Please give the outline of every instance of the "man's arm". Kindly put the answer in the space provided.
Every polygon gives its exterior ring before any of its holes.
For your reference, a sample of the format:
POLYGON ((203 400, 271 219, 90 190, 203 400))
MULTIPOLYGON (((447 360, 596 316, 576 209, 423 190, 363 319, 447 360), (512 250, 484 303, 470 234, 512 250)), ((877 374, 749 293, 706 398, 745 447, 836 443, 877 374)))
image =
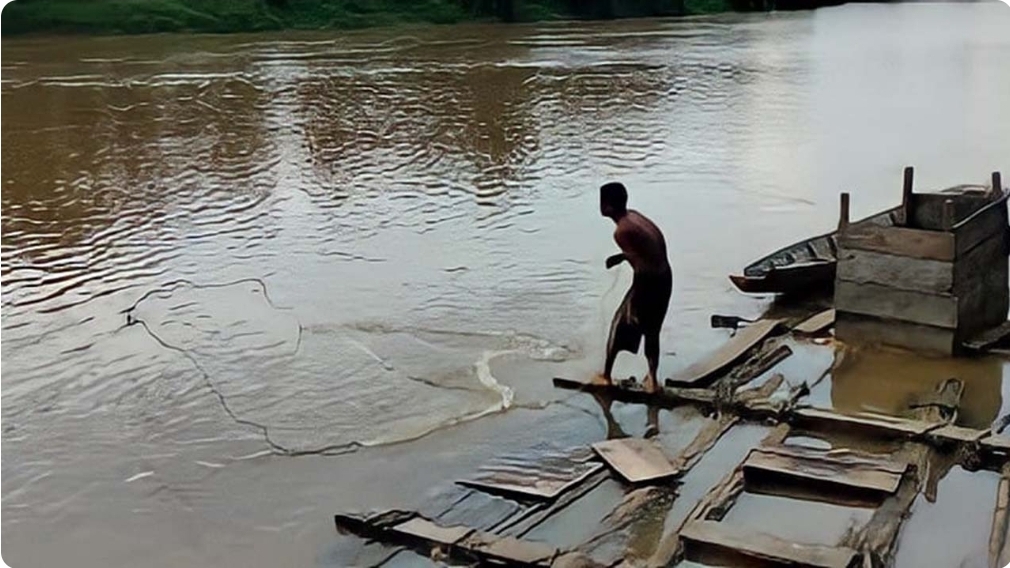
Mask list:
POLYGON ((618 253, 607 258, 606 263, 606 268, 609 269, 627 260, 626 254, 622 253, 618 253))

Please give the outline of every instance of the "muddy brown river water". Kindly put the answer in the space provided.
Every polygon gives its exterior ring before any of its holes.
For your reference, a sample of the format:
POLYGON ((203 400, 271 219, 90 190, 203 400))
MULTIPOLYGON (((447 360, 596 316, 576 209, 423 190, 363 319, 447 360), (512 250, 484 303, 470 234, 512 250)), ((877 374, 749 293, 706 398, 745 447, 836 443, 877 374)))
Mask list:
MULTIPOLYGON (((630 199, 665 230, 675 273, 674 297, 663 335, 663 375, 685 367, 727 336, 707 325, 712 312, 756 317, 770 302, 735 293, 726 277, 757 256, 835 225, 839 191, 851 191, 855 217, 898 203, 902 166, 915 165, 922 190, 987 180, 992 169, 1010 170, 1010 33, 1010 9, 1000 3, 853 5, 810 12, 664 20, 404 28, 349 33, 12 39, 2 43, 2 558, 13 566, 339 566, 369 563, 368 552, 333 533, 332 514, 353 507, 410 506, 499 452, 596 442, 611 428, 593 401, 551 389, 553 375, 583 376, 600 367, 606 326, 631 277, 626 266, 607 272, 603 260, 614 251, 609 222, 597 214, 597 186, 611 179, 626 183, 630 199)), ((986 427, 1009 406, 1008 364, 998 360, 932 365, 885 353, 854 358, 811 396, 836 407, 895 411, 923 373, 938 382, 951 372, 966 377, 966 423, 986 427)), ((898 565, 917 566, 941 553, 944 566, 984 566, 985 521, 949 526, 943 511, 989 510, 995 480, 955 470, 940 484, 938 501, 919 505, 898 565), (943 530, 965 545, 952 548, 931 537, 943 530)), ((763 433, 757 428, 731 435, 686 478, 681 494, 701 496, 763 433)), ((815 379, 835 358, 833 351, 800 346, 785 372, 788 380, 815 379)), ((785 514, 780 502, 756 499, 736 513, 741 524, 785 514)), ((641 435, 646 423, 640 408, 616 404, 612 413, 626 433, 641 435)), ((826 511, 802 509, 783 521, 787 533, 818 532, 806 522, 826 511)), ((668 437, 691 430, 690 416, 664 411, 659 424, 668 437)), ((622 355, 619 372, 641 374, 645 362, 622 355)), ((691 504, 677 499, 669 515, 682 518, 691 504)), ((848 512, 827 529, 844 530, 848 512)))

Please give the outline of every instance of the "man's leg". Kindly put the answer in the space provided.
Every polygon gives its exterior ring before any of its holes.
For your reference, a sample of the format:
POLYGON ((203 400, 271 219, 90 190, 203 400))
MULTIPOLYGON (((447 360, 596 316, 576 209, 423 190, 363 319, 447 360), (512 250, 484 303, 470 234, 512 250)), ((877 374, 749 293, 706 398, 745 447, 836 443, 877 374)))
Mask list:
POLYGON ((660 350, 659 335, 659 330, 647 333, 645 337, 645 354, 648 364, 648 374, 646 378, 644 386, 646 391, 651 392, 656 392, 659 390, 658 379, 658 366, 660 350))

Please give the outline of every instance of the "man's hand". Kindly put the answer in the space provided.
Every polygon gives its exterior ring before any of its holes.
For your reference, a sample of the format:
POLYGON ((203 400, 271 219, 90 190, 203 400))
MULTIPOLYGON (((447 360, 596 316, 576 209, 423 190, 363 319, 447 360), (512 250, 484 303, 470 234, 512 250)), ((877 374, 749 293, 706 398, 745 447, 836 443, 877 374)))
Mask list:
POLYGON ((607 258, 606 263, 606 268, 609 269, 627 260, 626 256, 622 253, 618 253, 607 258))

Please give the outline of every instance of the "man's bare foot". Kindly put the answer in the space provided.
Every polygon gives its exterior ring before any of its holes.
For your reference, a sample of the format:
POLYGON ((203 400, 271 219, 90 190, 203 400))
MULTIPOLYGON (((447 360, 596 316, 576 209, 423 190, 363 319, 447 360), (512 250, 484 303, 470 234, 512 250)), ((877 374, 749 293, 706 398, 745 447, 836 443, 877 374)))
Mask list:
POLYGON ((643 389, 646 393, 653 394, 657 393, 660 389, 655 377, 647 375, 643 382, 643 389))
POLYGON ((594 376, 590 383, 591 384, 606 386, 612 386, 613 382, 610 378, 601 373, 594 376))

